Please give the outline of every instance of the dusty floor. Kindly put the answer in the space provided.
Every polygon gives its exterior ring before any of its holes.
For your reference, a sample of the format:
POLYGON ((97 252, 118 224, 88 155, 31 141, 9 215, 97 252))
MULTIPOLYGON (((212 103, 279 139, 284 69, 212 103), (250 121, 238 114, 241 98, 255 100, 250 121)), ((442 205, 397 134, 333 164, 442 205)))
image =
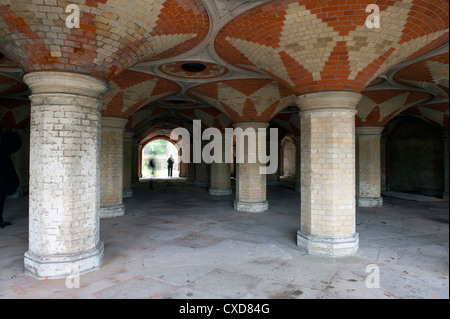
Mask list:
POLYGON ((0 298, 173 298, 178 299, 271 298, 449 298, 449 210, 448 202, 419 202, 385 197, 385 206, 379 209, 357 208, 357 230, 360 235, 360 250, 356 257, 338 259, 310 256, 296 246, 296 233, 300 226, 299 195, 287 188, 268 187, 269 211, 262 214, 244 214, 232 210, 233 196, 215 197, 208 195, 206 189, 185 184, 178 180, 169 182, 155 182, 156 189, 149 191, 145 184, 135 190, 135 197, 125 200, 127 214, 123 217, 101 221, 101 239, 105 244, 105 258, 100 271, 81 276, 79 288, 69 289, 65 280, 39 281, 23 275, 23 256, 27 249, 27 198, 6 202, 5 217, 14 225, 0 230, 0 298), (380 288, 366 287, 366 278, 370 284, 375 272, 365 267, 373 265, 379 268, 380 288))

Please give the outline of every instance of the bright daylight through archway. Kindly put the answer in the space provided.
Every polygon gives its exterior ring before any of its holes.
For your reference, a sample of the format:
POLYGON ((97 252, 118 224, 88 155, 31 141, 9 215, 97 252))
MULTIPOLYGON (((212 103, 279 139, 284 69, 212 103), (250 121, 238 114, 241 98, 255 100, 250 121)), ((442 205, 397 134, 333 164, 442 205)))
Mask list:
POLYGON ((162 140, 156 140, 149 143, 145 146, 142 152, 142 178, 152 178, 175 177, 179 177, 179 171, 178 150, 176 146, 170 142, 160 139, 162 140), (168 161, 172 156, 173 162, 173 167, 172 176, 169 176, 169 165, 168 161))

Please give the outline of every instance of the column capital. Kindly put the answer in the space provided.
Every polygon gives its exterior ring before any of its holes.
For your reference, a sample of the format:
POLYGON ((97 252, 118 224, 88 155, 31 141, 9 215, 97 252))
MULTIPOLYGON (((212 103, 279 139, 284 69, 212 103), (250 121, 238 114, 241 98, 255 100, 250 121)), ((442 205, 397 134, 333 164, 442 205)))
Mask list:
POLYGON ((382 131, 383 133, 384 127, 382 126, 357 126, 355 131, 357 136, 363 136, 361 135, 368 136, 374 136, 381 137, 382 131))
POLYGON ((125 131, 124 134, 124 140, 127 140, 128 142, 132 142, 133 138, 135 134, 135 132, 127 131, 125 131))
POLYGON ((123 132, 127 123, 128 123, 128 119, 117 117, 103 116, 101 125, 103 133, 104 132, 123 132))
POLYGON ((441 135, 443 139, 449 139, 449 131, 447 130, 443 130, 442 132, 441 130, 441 135))
POLYGON ((300 113, 307 111, 327 111, 336 109, 337 110, 347 109, 356 111, 356 107, 363 96, 359 93, 351 91, 323 91, 321 92, 316 92, 304 94, 297 97, 296 103, 300 109, 300 113))
POLYGON ((70 94, 99 99, 103 99, 104 95, 109 89, 109 85, 105 80, 88 75, 66 72, 44 71, 39 71, 26 74, 23 79, 30 89, 33 95, 38 94, 70 94))

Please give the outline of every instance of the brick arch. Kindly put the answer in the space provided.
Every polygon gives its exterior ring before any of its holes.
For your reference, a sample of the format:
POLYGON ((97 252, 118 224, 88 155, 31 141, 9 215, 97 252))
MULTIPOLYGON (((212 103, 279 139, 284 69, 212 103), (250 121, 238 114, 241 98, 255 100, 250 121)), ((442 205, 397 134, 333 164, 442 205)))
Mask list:
POLYGON ((209 21, 207 13, 200 0, 145 0, 123 1, 100 0, 45 1, 42 5, 30 0, 16 1, 12 0, 4 0, 0 8, 0 50, 27 72, 50 70, 70 71, 96 76, 108 80, 122 71, 142 61, 174 56, 185 52, 197 46, 207 35, 209 28, 209 21), (81 15, 80 20, 80 28, 67 29, 65 7, 70 4, 79 5, 81 15))
POLYGON ((360 92, 378 76, 399 62, 430 50, 448 41, 448 5, 448 0, 377 1, 381 14, 381 29, 369 29, 364 25, 368 15, 365 11, 369 2, 364 0, 333 1, 323 0, 312 1, 306 0, 279 0, 268 2, 235 18, 220 31, 215 41, 215 48, 221 58, 236 66, 259 71, 272 76, 293 90, 297 95, 320 90, 351 90, 360 92))
POLYGON ((235 122, 250 121, 262 121, 267 122, 285 108, 294 103, 295 99, 293 92, 275 81, 268 79, 240 79, 238 80, 230 80, 208 83, 191 88, 187 93, 191 97, 206 103, 216 108, 225 114, 235 122))

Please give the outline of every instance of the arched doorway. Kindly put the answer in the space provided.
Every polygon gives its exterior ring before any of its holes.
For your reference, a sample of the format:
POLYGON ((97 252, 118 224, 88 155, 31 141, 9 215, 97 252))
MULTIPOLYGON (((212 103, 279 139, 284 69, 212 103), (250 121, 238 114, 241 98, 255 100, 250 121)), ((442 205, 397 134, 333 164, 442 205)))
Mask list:
POLYGON ((174 142, 166 138, 157 137, 151 140, 142 148, 141 161, 141 175, 143 179, 152 178, 169 178, 168 173, 168 160, 171 156, 174 162, 173 166, 172 177, 180 177, 180 151, 174 142), (150 164, 151 160, 154 165, 153 170, 150 164))

